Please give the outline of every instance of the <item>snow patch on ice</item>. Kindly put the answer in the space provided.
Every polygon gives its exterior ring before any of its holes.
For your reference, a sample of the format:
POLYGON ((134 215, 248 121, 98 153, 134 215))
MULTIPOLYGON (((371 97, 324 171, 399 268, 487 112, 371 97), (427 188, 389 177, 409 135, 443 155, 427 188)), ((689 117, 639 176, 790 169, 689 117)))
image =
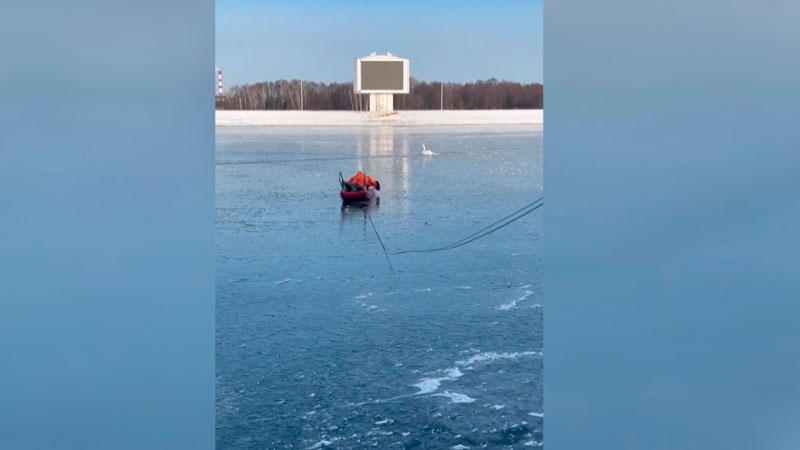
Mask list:
POLYGON ((454 367, 441 371, 444 376, 438 377, 426 378, 415 384, 413 386, 418 388, 420 390, 415 395, 422 395, 434 393, 438 390, 443 381, 453 381, 463 376, 463 374, 458 367, 454 367))
POLYGON ((362 112, 344 111, 290 111, 260 110, 256 111, 222 110, 215 111, 215 126, 348 126, 371 125, 476 125, 543 125, 543 110, 521 110, 452 110, 448 111, 432 110, 413 110, 399 111, 394 114, 382 116, 362 112))
POLYGON ((437 396, 449 398, 452 403, 471 403, 476 400, 464 394, 448 391, 441 393, 432 394, 433 396, 437 396))
POLYGON ((335 437, 333 438, 329 438, 332 440, 327 440, 323 439, 311 446, 306 448, 306 450, 312 450, 320 448, 326 446, 330 445, 336 441, 343 439, 344 438, 339 437, 335 437))
POLYGON ((509 310, 515 308, 518 303, 527 299, 534 291, 526 290, 523 295, 516 299, 508 303, 500 305, 497 309, 500 310, 509 310))
POLYGON ((526 356, 542 356, 542 352, 528 351, 523 352, 516 352, 510 353, 506 352, 502 353, 492 352, 486 352, 475 355, 465 360, 457 361, 456 364, 460 366, 468 366, 476 363, 485 362, 491 362, 508 359, 514 360, 526 356))

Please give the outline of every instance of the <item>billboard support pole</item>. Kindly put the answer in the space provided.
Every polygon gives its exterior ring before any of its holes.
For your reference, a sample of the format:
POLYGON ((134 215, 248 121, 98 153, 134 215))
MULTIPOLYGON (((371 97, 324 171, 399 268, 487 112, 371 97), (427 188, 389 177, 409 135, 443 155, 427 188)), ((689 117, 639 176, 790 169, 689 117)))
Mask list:
POLYGON ((381 94, 369 94, 369 112, 386 113, 394 111, 393 104, 393 94, 379 93, 381 94))

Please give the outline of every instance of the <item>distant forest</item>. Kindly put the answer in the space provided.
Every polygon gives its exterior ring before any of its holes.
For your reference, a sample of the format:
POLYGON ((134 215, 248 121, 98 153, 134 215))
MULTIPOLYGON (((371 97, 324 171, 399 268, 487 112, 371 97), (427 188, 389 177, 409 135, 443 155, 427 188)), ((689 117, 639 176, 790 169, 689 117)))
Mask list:
MULTIPOLYGON (((543 109, 543 85, 538 83, 521 83, 492 79, 466 83, 444 83, 443 87, 439 82, 425 82, 410 78, 410 93, 394 95, 394 110, 415 110, 440 109, 440 101, 443 96, 443 109, 543 109)), ((369 96, 364 94, 354 94, 352 83, 322 83, 302 81, 302 89, 300 80, 279 80, 232 86, 223 97, 217 97, 216 109, 257 110, 301 110, 301 99, 304 110, 352 110, 357 111, 369 109, 369 96)))

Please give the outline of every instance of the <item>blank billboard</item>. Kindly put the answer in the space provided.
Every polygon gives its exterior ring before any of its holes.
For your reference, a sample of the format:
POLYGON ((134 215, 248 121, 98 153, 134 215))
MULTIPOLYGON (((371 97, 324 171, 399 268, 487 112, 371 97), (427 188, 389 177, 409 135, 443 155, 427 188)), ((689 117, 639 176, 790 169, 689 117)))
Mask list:
POLYGON ((404 90, 404 61, 361 61, 361 90, 404 90))
POLYGON ((360 93, 378 94, 385 93, 409 93, 409 68, 408 59, 399 58, 392 55, 380 55, 362 58, 356 60, 355 82, 354 84, 355 92, 360 93))

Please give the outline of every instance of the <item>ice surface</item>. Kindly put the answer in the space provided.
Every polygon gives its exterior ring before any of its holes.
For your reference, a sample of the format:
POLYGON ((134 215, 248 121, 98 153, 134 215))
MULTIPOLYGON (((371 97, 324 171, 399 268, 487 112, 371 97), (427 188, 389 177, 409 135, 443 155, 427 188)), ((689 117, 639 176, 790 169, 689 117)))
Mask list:
POLYGON ((513 426, 531 418, 529 411, 542 411, 542 310, 526 307, 535 302, 543 304, 543 216, 538 211, 491 235, 453 251, 392 256, 393 273, 367 217, 371 217, 388 250, 437 247, 468 235, 543 195, 542 127, 533 125, 488 125, 464 127, 395 126, 305 127, 217 127, 216 140, 216 321, 217 449, 300 448, 448 448, 457 445, 522 448, 522 441, 542 442, 542 430, 527 429, 523 438, 513 426), (380 203, 367 208, 343 207, 338 194, 338 171, 347 176, 360 169, 381 181, 380 203), (526 293, 534 292, 511 312, 496 309, 526 293), (423 143, 440 156, 426 157, 418 154, 423 143), (476 405, 506 405, 500 412, 476 405))

